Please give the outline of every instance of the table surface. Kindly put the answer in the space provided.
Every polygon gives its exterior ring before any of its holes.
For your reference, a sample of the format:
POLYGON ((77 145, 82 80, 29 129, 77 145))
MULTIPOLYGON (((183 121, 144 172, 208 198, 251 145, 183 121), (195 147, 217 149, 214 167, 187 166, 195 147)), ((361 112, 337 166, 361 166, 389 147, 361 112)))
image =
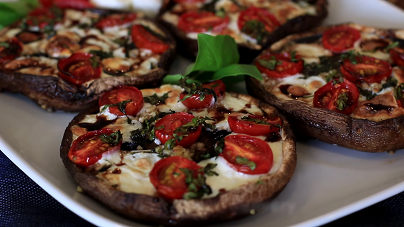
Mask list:
MULTIPOLYGON (((24 173, 0 151, 0 226, 93 226, 93 225, 70 211, 48 194, 24 173)), ((325 227, 344 226, 401 226, 404 222, 404 192, 364 209, 325 225, 325 227)))
MULTIPOLYGON (((78 227, 83 226, 87 227, 93 225, 70 211, 48 194, 39 186, 27 176, 0 151, 0 227, 11 226, 74 226, 78 227)), ((365 226, 369 227, 378 226, 402 226, 404 222, 404 191, 383 201, 327 224, 323 225, 325 227, 348 226, 365 226)), ((404 9, 404 0, 387 0, 390 2, 404 9)))

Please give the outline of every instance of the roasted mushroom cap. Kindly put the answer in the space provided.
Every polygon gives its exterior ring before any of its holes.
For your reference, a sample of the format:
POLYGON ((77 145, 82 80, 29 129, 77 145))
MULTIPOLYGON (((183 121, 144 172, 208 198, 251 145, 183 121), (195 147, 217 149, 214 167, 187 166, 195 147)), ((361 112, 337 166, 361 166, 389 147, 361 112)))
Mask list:
POLYGON ((252 209, 259 211, 264 202, 276 196, 280 193, 290 180, 294 172, 296 164, 295 142, 293 134, 288 122, 275 108, 250 96, 243 94, 233 94, 234 96, 257 104, 267 113, 272 116, 278 116, 282 118, 283 124, 282 136, 283 140, 282 146, 283 158, 282 163, 278 171, 273 174, 264 176, 260 180, 260 184, 254 182, 226 192, 222 193, 215 197, 206 199, 180 200, 175 200, 171 203, 159 197, 155 197, 131 193, 122 192, 107 184, 102 180, 84 171, 84 169, 74 164, 68 157, 68 151, 73 140, 72 135, 71 126, 78 124, 84 118, 86 114, 99 112, 97 108, 83 112, 76 116, 70 123, 65 132, 61 145, 60 155, 67 170, 85 192, 113 210, 137 221, 155 224, 185 226, 210 224, 240 218, 249 215, 252 209))

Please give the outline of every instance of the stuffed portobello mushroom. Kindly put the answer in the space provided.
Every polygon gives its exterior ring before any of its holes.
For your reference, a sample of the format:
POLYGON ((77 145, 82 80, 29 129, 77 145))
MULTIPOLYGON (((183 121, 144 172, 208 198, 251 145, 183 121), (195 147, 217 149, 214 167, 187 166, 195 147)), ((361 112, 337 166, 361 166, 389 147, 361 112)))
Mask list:
POLYGON ((284 1, 272 0, 266 1, 244 0, 208 0, 186 1, 176 0, 166 2, 158 19, 167 26, 174 34, 178 42, 182 44, 178 49, 178 52, 194 60, 198 52, 197 33, 204 33, 212 35, 229 35, 235 39, 238 45, 242 63, 251 63, 251 60, 259 54, 264 48, 285 36, 319 26, 322 21, 327 15, 327 0, 307 1, 284 1))
POLYGON ((101 93, 118 85, 128 85, 140 87, 147 87, 158 86, 166 74, 175 54, 176 43, 169 33, 156 22, 147 18, 141 13, 136 13, 91 9, 80 10, 68 8, 51 7, 53 8, 38 8, 29 13, 25 18, 3 29, 0 33, 0 91, 22 93, 44 109, 51 111, 60 110, 70 112, 76 112, 95 105, 101 93))
POLYGON ((250 215, 261 211, 262 204, 280 193, 290 180, 294 172, 296 164, 295 142, 292 131, 287 121, 275 108, 248 95, 225 92, 224 84, 220 81, 202 84, 197 93, 174 85, 164 85, 159 88, 139 90, 133 87, 123 86, 104 93, 99 101, 99 107, 81 113, 74 118, 66 129, 61 145, 60 155, 66 168, 83 191, 114 211, 136 221, 155 224, 184 226, 195 225, 202 225, 235 219, 250 215), (206 97, 201 101, 201 94, 206 97))
POLYGON ((402 104, 404 83, 403 62, 404 30, 385 29, 349 23, 330 26, 324 26, 305 33, 291 35, 274 44, 258 56, 254 62, 264 77, 263 81, 247 78, 247 89, 250 94, 263 100, 279 109, 290 121, 296 134, 309 136, 326 142, 361 151, 374 152, 393 151, 404 148, 404 134, 401 128, 404 126, 404 109, 402 104))

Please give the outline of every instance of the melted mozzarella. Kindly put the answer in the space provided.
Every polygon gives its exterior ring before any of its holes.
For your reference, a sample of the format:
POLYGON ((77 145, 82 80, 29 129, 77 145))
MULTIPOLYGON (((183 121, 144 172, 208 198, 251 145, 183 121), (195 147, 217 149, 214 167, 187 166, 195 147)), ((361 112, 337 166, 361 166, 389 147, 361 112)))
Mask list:
POLYGON ((116 152, 112 154, 103 155, 102 159, 97 162, 101 166, 106 165, 111 166, 108 171, 99 173, 97 176, 108 181, 112 185, 117 185, 117 188, 125 192, 130 193, 134 193, 148 195, 153 196, 156 192, 155 188, 151 183, 149 178, 149 174, 153 167, 156 162, 161 159, 156 154, 142 153, 138 153, 134 154, 128 153, 122 158, 120 152, 116 152))
POLYGON ((216 157, 206 160, 200 162, 197 164, 203 167, 210 163, 218 165, 212 170, 219 174, 217 176, 206 176, 206 183, 210 186, 212 190, 212 194, 203 196, 207 198, 213 197, 219 194, 219 191, 224 190, 228 191, 239 187, 245 185, 255 182, 256 183, 262 178, 277 171, 281 165, 282 161, 282 142, 278 142, 274 143, 268 143, 273 151, 273 165, 270 171, 266 174, 252 175, 241 173, 233 169, 229 164, 222 156, 216 157))

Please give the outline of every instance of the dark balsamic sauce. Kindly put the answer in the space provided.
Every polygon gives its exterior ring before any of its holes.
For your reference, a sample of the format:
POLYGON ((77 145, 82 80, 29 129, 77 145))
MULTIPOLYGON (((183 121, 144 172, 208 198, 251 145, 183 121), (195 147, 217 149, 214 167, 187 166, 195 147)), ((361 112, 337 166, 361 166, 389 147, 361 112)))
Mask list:
POLYGON ((364 105, 366 106, 373 112, 381 111, 383 110, 387 110, 388 112, 392 112, 394 109, 394 107, 382 105, 383 104, 376 104, 368 103, 364 105))
POLYGON ((97 121, 94 123, 79 123, 78 126, 82 128, 86 128, 88 132, 89 131, 99 130, 110 124, 111 124, 116 120, 107 120, 106 117, 102 116, 97 116, 97 121))
POLYGON ((274 133, 271 133, 267 135, 265 140, 268 142, 277 142, 282 140, 282 138, 280 134, 281 133, 276 132, 272 132, 274 133))

